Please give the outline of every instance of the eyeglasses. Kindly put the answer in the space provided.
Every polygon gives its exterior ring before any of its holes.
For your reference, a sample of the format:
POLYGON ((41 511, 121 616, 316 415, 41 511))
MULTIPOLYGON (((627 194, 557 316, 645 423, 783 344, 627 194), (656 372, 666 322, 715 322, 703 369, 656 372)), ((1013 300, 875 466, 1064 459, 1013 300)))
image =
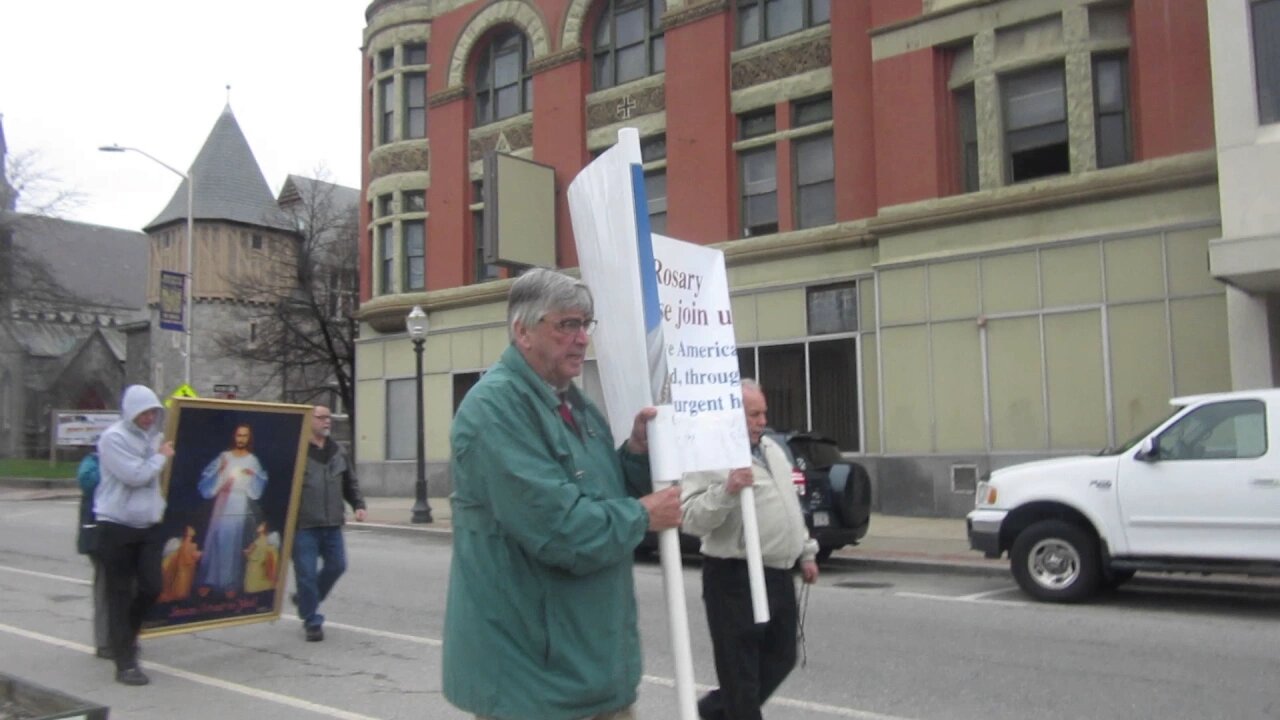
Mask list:
MULTIPOLYGON (((552 327, 558 332, 567 335, 575 335, 581 331, 585 331, 586 334, 591 335, 599 322, 592 318, 566 318, 552 324, 552 327)), ((546 321, 545 316, 540 322, 546 321)))

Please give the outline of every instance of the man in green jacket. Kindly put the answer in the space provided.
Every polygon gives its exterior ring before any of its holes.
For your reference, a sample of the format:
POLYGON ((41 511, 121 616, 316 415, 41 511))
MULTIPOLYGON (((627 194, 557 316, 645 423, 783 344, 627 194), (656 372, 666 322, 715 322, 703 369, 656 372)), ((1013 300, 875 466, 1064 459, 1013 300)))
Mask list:
POLYGON ((641 659, 632 573, 632 553, 647 531, 678 527, 681 511, 677 486, 652 494, 648 465, 646 423, 656 413, 651 407, 638 412, 628 441, 616 447, 604 416, 571 382, 581 373, 593 321, 593 299, 585 283, 557 272, 535 268, 511 285, 508 312, 509 348, 463 400, 451 428, 453 553, 444 636, 443 691, 453 705, 482 717, 503 720, 577 720, 585 718, 631 718, 640 677, 641 659))

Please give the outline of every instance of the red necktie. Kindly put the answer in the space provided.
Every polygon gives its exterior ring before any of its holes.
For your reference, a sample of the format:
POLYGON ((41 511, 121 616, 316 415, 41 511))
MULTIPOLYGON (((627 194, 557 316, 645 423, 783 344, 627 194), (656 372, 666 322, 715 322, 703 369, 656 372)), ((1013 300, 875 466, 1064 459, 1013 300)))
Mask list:
POLYGON ((561 395, 561 402, 558 409, 561 416, 570 428, 577 432, 577 426, 572 414, 571 409, 567 401, 567 397, 561 395))

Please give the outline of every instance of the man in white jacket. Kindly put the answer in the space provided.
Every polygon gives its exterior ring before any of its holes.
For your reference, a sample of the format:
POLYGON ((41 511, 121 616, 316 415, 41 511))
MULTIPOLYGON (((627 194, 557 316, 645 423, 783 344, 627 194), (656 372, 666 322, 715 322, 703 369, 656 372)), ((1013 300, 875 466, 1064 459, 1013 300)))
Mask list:
POLYGON ((701 537, 703 595, 720 686, 698 702, 699 715, 706 720, 754 720, 762 717, 760 708, 795 666, 798 611, 792 572, 798 561, 805 583, 814 583, 818 576, 816 541, 810 538, 791 478, 792 467, 783 449, 763 434, 767 421, 767 404, 760 386, 752 380, 743 379, 742 394, 753 458, 751 467, 722 472, 691 473, 682 480, 683 531, 701 537), (745 556, 739 493, 747 486, 753 487, 770 617, 768 624, 755 625, 745 556))
POLYGON ((144 385, 126 387, 121 404, 121 418, 99 436, 98 447, 101 479, 95 491, 94 512, 98 527, 99 553, 106 571, 109 641, 116 668, 116 680, 126 685, 146 685, 150 680, 137 666, 137 639, 143 618, 154 603, 161 590, 161 555, 164 541, 159 524, 166 508, 160 489, 160 477, 165 464, 175 453, 172 441, 161 442, 161 418, 163 408, 155 393, 144 385))

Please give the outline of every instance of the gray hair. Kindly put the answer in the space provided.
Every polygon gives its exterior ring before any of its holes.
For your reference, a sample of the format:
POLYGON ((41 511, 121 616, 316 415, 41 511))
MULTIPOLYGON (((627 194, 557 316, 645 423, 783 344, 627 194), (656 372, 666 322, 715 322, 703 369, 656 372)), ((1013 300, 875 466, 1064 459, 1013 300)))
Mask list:
POLYGON ((542 268, 533 268, 520 276, 511 286, 508 297, 508 332, 510 340, 515 341, 515 326, 517 322, 529 329, 551 312, 581 312, 589 316, 593 314, 594 302, 589 288, 583 281, 559 272, 542 268))
POLYGON ((763 394, 763 389, 758 381, 752 378, 742 378, 740 381, 740 387, 742 390, 751 389, 762 394, 763 394))

